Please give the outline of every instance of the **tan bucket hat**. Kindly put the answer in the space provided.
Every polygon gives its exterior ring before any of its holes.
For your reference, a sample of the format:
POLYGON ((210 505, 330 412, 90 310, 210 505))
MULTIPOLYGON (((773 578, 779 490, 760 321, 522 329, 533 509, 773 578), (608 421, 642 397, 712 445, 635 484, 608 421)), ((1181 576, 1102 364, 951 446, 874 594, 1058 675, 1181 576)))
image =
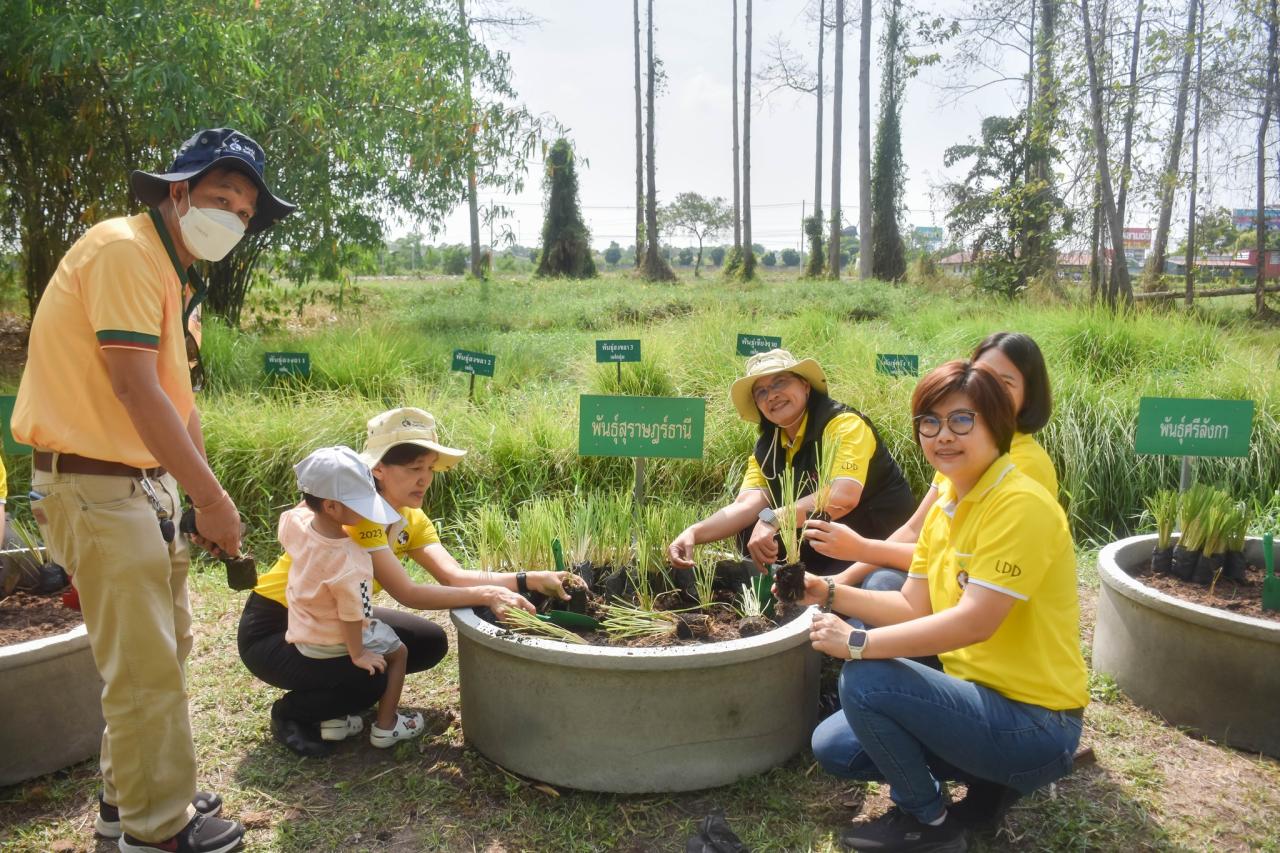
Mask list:
POLYGON ((810 358, 798 360, 788 351, 783 349, 774 349, 753 355, 746 361, 746 374, 734 382, 730 390, 730 397, 742 419, 754 423, 760 423, 761 415, 753 400, 752 389, 755 382, 762 377, 788 372, 804 378, 810 385, 823 393, 827 393, 827 377, 818 362, 810 358))
POLYGON ((437 452, 438 458, 432 470, 439 472, 450 469, 465 456, 466 451, 444 446, 437 441, 437 420, 429 413, 418 408, 404 407, 383 412, 368 421, 365 447, 360 456, 371 468, 378 463, 391 447, 401 444, 412 444, 437 452))

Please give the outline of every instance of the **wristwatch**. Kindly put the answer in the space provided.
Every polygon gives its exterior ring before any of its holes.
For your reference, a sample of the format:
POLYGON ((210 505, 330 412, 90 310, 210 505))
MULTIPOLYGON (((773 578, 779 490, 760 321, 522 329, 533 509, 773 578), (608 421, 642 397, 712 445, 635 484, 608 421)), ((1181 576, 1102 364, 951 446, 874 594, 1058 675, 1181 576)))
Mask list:
POLYGON ((762 522, 777 529, 779 527, 775 512, 771 507, 766 507, 758 513, 758 519, 762 522))
POLYGON ((868 635, 867 630, 854 628, 850 633, 847 640, 848 649, 850 654, 850 660, 861 660, 867 643, 868 635))
POLYGON ((527 573, 522 571, 516 573, 517 589, 521 594, 529 594, 529 587, 527 581, 527 573))

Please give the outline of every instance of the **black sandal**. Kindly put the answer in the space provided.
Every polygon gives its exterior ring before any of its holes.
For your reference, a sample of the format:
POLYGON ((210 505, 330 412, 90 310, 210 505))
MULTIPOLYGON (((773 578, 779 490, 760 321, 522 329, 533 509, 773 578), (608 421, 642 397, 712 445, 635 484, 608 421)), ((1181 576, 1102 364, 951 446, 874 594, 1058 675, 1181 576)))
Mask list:
POLYGON ((271 719, 271 730, 274 738, 296 754, 306 757, 326 757, 333 749, 332 745, 322 740, 316 727, 295 720, 278 718, 273 715, 271 719))

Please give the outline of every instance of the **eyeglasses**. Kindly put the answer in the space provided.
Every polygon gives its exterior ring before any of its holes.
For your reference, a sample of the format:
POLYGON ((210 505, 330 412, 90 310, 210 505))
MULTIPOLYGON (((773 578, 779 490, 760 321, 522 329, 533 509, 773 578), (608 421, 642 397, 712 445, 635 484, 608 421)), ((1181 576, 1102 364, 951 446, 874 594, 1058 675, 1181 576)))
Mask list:
POLYGON ((766 385, 752 390, 752 397, 757 405, 762 404, 774 393, 781 391, 788 387, 797 378, 788 373, 781 373, 766 385))
POLYGON ((192 392, 198 392, 202 390, 205 384, 206 377, 200 352, 200 346, 192 332, 188 328, 185 332, 185 342, 191 381, 192 392))
POLYGON ((946 415, 945 419, 929 413, 918 415, 914 419, 918 433, 922 437, 932 438, 939 435, 944 421, 947 427, 953 435, 968 435, 974 427, 976 420, 976 412, 972 410, 954 410, 946 415))

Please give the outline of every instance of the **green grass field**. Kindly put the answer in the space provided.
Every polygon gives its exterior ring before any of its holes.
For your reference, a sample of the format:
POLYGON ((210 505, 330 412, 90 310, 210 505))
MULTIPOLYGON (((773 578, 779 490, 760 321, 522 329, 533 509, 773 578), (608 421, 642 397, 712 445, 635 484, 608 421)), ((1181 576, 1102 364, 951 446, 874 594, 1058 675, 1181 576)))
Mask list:
MULTIPOLYGON (((1197 475, 1258 506, 1261 526, 1280 517, 1280 330, 1250 322, 1241 300, 1216 300, 1191 312, 1147 309, 1120 317, 1038 293, 1025 303, 993 302, 951 285, 893 287, 877 283, 800 283, 781 273, 756 285, 726 284, 713 278, 652 287, 615 272, 590 283, 450 280, 362 282, 337 311, 334 285, 299 303, 291 287, 255 295, 259 331, 239 333, 208 325, 204 356, 212 387, 200 401, 211 462, 248 517, 257 554, 272 555, 276 514, 295 500, 291 465, 316 446, 341 442, 359 446, 366 418, 391 405, 419 405, 439 417, 446 442, 471 450, 463 464, 435 482, 426 505, 455 555, 474 563, 477 542, 466 521, 481 507, 499 508, 513 518, 529 499, 624 493, 632 487, 630 461, 576 456, 577 396, 583 392, 701 396, 707 399, 706 445, 702 461, 650 461, 646 489, 673 516, 726 501, 734 495, 753 435, 728 404, 727 388, 743 366, 733 347, 737 332, 778 335, 797 356, 814 356, 826 367, 834 396, 871 415, 919 494, 931 473, 909 437, 908 402, 914 382, 875 374, 875 353, 918 353, 923 368, 966 354, 989 331, 1030 332, 1045 350, 1055 388, 1056 415, 1041 438, 1058 469, 1081 556, 1080 585, 1088 649, 1097 579, 1092 567, 1092 545, 1139 526, 1142 496, 1177 484, 1177 460, 1134 455, 1133 432, 1140 395, 1247 398, 1257 401, 1252 452, 1246 459, 1199 461, 1197 475), (271 383, 261 374, 264 351, 309 351, 314 372, 309 383, 271 383), (596 338, 641 338, 645 362, 624 367, 620 385, 612 367, 593 363, 596 338), (454 347, 496 354, 496 376, 478 379, 475 401, 467 401, 467 378, 448 369, 454 347)), ((875 815, 888 803, 884 791, 839 782, 817 769, 807 752, 767 774, 721 789, 681 795, 626 797, 555 791, 512 776, 466 747, 461 725, 447 717, 459 707, 456 658, 407 682, 405 703, 431 712, 441 731, 386 753, 348 743, 330 760, 306 761, 283 752, 266 731, 267 709, 278 693, 249 677, 235 656, 235 625, 244 599, 223 586, 219 568, 194 577, 197 641, 190 665, 191 705, 203 784, 224 793, 230 813, 249 824, 251 850, 676 851, 710 807, 720 806, 752 850, 835 850, 837 831, 862 811, 875 815)), ((1084 738, 1099 760, 1019 804, 1001 832, 974 840, 978 850, 1279 850, 1280 764, 1192 738, 1129 703, 1109 680, 1095 677, 1084 738)), ((0 850, 114 850, 91 837, 95 766, 89 763, 0 792, 0 850)), ((24 494, 28 461, 10 458, 10 493, 24 494)), ((17 386, 16 373, 0 373, 0 394, 17 386)))

